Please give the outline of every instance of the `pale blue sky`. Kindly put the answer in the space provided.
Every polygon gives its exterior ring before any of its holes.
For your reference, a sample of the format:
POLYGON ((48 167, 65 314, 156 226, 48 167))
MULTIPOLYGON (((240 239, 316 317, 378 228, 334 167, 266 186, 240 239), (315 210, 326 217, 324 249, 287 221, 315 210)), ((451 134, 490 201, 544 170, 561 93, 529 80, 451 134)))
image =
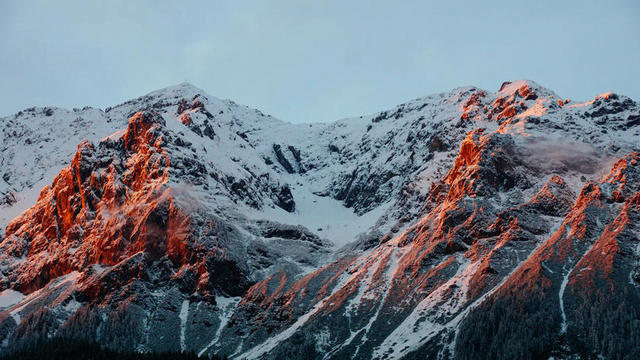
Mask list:
POLYGON ((640 0, 600 1, 233 1, 188 2, 178 1, 128 1, 0 1, 0 116, 8 115, 30 106, 52 105, 71 108, 87 105, 103 108, 163 87, 189 81, 214 96, 228 98, 291 122, 326 121, 375 112, 411 99, 465 85, 475 85, 495 92, 504 80, 529 78, 565 97, 584 101, 603 91, 619 92, 640 101, 640 0))

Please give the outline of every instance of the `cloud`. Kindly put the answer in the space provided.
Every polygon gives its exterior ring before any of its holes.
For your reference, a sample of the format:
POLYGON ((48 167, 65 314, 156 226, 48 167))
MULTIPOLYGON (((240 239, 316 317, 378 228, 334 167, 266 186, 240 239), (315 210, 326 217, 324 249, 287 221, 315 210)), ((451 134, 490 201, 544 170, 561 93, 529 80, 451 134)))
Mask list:
POLYGON ((608 170, 615 159, 615 157, 605 154, 590 144, 558 139, 540 138, 532 138, 520 148, 523 159, 526 164, 545 173, 552 173, 561 174, 569 172, 575 172, 592 176, 608 170))
POLYGON ((602 1, 582 3, 579 8, 569 2, 553 3, 554 12, 547 7, 504 0, 494 3, 408 1, 404 2, 338 1, 309 2, 291 1, 227 1, 178 3, 165 1, 143 2, 116 0, 105 2, 62 1, 3 2, 0 8, 0 47, 6 56, 0 57, 0 116, 9 115, 30 106, 82 107, 86 105, 104 108, 164 87, 188 80, 214 96, 231 99, 292 122, 325 121, 377 112, 411 99, 469 84, 494 91, 505 80, 530 78, 574 100, 593 98, 594 94, 610 90, 636 98, 640 95, 635 79, 640 75, 640 67, 636 66, 640 44, 635 38, 640 31, 637 0, 612 4, 602 1), (468 35, 469 29, 478 29, 472 41, 468 35), (562 41, 550 41, 559 33, 562 41), (499 61, 504 54, 510 61, 499 61))

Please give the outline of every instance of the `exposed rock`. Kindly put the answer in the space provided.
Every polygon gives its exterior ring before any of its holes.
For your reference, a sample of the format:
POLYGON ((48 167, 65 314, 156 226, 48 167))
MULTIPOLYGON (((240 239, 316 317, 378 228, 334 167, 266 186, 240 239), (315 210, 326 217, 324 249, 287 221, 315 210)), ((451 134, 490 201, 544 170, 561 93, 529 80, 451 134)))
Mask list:
POLYGON ((284 167, 287 172, 291 174, 295 172, 292 165, 291 164, 284 155, 282 151, 281 146, 278 144, 273 144, 273 151, 275 152, 278 162, 284 167))

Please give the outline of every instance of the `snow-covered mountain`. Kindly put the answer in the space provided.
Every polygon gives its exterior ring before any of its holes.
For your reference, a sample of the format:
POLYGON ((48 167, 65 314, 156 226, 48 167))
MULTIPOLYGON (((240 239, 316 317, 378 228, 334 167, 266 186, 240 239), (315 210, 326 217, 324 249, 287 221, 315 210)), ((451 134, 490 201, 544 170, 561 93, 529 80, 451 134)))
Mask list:
POLYGON ((185 82, 106 109, 31 108, 0 120, 0 290, 0 336, 4 353, 47 337, 74 337, 92 340, 117 349, 143 351, 186 350, 235 358, 361 359, 430 358, 637 358, 640 354, 640 152, 640 105, 622 95, 606 93, 586 102, 570 101, 530 81, 505 82, 497 93, 468 86, 417 99, 376 114, 328 123, 291 124, 227 100, 218 99, 185 82))

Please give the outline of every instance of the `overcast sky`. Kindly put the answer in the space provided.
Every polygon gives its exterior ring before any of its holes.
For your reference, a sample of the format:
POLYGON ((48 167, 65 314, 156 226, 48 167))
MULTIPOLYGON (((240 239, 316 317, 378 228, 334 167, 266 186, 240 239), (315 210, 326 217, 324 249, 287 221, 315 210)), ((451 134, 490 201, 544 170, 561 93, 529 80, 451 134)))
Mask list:
POLYGON ((291 122, 328 121, 371 113, 391 107, 411 99, 465 85, 475 85, 495 92, 504 80, 529 78, 565 97, 584 101, 603 91, 619 92, 640 101, 640 0, 602 1, 344 1, 133 1, 120 1, 0 1, 0 116, 8 115, 30 106, 81 107, 87 105, 104 108, 164 87, 187 81, 205 90, 208 94, 236 101, 291 122))

